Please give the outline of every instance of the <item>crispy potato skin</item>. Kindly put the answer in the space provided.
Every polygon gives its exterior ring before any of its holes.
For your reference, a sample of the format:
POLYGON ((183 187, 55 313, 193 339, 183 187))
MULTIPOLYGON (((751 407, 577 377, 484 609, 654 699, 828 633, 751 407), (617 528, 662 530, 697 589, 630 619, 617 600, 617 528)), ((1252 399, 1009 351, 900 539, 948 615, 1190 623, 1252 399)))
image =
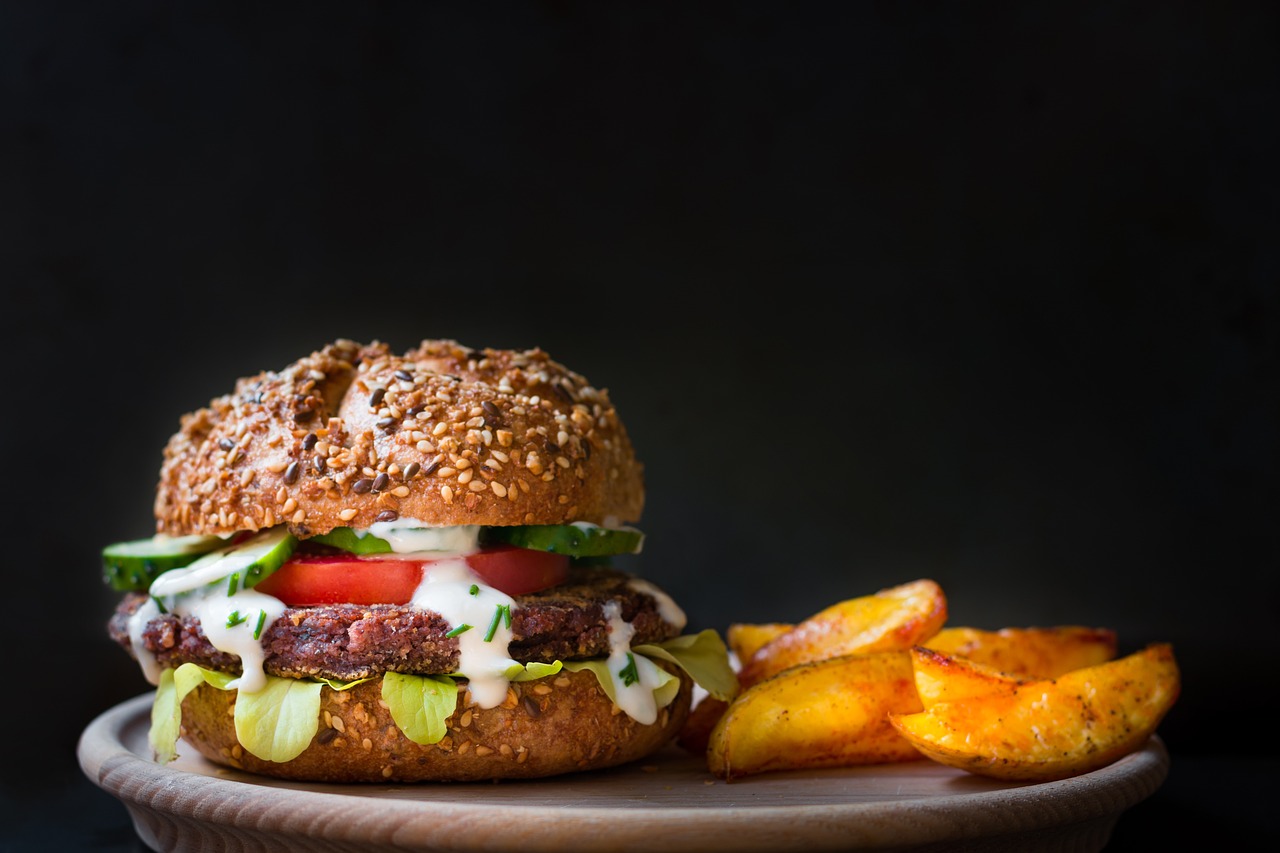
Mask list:
POLYGON ((764 645, 784 633, 794 628, 792 623, 732 623, 726 633, 726 644, 739 661, 747 661, 764 645))
POLYGON ((922 708, 915 690, 911 660, 906 650, 847 655, 797 665, 760 682, 745 690, 728 708, 711 733, 707 752, 708 770, 727 780, 773 771, 846 766, 914 760, 921 757, 914 747, 899 735, 888 722, 889 713, 910 714, 922 708))
POLYGON ((744 689, 795 665, 842 655, 890 650, 904 650, 933 636, 941 629, 947 618, 947 600, 940 586, 932 580, 922 579, 879 591, 874 594, 845 600, 814 615, 768 641, 743 663, 739 678, 744 689))
POLYGON ((1055 626, 1051 627, 1004 628, 995 632, 968 627, 945 627, 927 641, 926 646, 936 651, 978 662, 1008 673, 1053 678, 1076 669, 1097 665, 1113 659, 1117 651, 1117 637, 1113 630, 1078 626, 1055 626))
POLYGON ((1017 781, 1052 781, 1098 769, 1135 750, 1151 736, 1180 693, 1180 673, 1170 644, 1159 643, 1117 660, 1072 671, 1056 679, 1016 679, 964 660, 925 649, 912 649, 918 691, 925 710, 913 714, 890 713, 890 723, 923 754, 938 762, 984 776, 1017 781))

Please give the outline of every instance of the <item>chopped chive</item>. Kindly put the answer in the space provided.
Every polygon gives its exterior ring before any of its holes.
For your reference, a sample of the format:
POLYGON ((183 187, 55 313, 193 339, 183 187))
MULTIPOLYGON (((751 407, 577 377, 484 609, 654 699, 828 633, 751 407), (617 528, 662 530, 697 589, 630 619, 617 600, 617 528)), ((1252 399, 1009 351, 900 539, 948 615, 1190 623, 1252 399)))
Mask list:
POLYGON ((161 599, 153 596, 153 599, 156 603, 158 609, 161 614, 167 614, 168 610, 161 599))
POLYGON ((228 628, 234 627, 247 621, 247 617, 240 615, 238 610, 233 610, 228 616, 226 626, 228 628))
POLYGON ((253 635, 254 640, 260 639, 261 634, 264 627, 266 616, 265 610, 260 610, 260 613, 253 635))
POLYGON ((495 610, 494 614, 484 637, 484 642, 490 642, 495 635, 500 622, 502 618, 503 609, 503 605, 498 605, 495 610))
POLYGON ((471 584, 469 591, 470 596, 476 596, 479 592, 479 587, 475 584, 471 584))
POLYGON ((445 636, 449 638, 457 637, 468 630, 470 630, 473 626, 463 623, 457 627, 446 633, 445 636))
POLYGON ((628 652, 626 656, 628 661, 626 666, 619 670, 618 675, 625 686, 630 686, 638 681, 639 677, 634 657, 632 653, 628 652))
POLYGON ((235 594, 239 581, 240 576, 238 572, 230 574, 227 595, 232 596, 235 594))
POLYGON ((500 606, 500 608, 503 614, 503 619, 505 627, 510 628, 511 626, 511 607, 508 603, 500 606))

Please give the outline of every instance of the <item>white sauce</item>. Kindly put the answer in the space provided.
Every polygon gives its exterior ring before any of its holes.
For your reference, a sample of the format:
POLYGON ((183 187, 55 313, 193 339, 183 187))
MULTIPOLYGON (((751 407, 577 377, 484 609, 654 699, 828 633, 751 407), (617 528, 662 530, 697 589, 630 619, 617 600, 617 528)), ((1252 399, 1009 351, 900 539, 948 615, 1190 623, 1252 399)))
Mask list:
POLYGON ((687 617, 685 613, 668 594, 653 584, 641 578, 633 578, 628 581, 629 587, 637 591, 650 596, 655 600, 660 618, 682 631, 687 626, 687 617))
POLYGON ((512 631, 505 618, 499 618, 493 636, 486 642, 485 637, 500 607, 513 608, 514 599, 480 582, 478 577, 462 559, 441 561, 431 565, 410 601, 414 606, 440 614, 454 629, 465 624, 472 627, 457 636, 460 653, 458 675, 468 678, 468 688, 472 698, 481 708, 493 708, 506 699, 509 682, 505 674, 508 668, 520 665, 510 657, 508 649, 512 638, 512 631))
POLYGON ((661 671, 652 661, 640 655, 630 653, 631 640, 634 634, 634 626, 622 619, 620 604, 616 601, 608 601, 603 608, 608 623, 610 650, 607 666, 612 681, 617 704, 624 712, 643 725, 650 725, 656 721, 658 712, 654 691, 661 681, 661 671), (634 662, 637 679, 628 685, 619 674, 634 662))
POLYGON ((151 685, 158 685, 161 671, 155 655, 146 648, 142 636, 145 626, 161 614, 155 599, 147 598, 128 619, 127 624, 131 647, 146 679, 151 685))
POLYGON ((256 692, 266 687, 266 675, 263 669, 265 653, 260 639, 282 614, 287 606, 278 599, 252 589, 239 589, 234 595, 228 596, 223 588, 213 586, 177 599, 172 610, 180 616, 194 616, 199 619, 202 630, 212 645, 220 651, 238 656, 241 661, 242 675, 228 684, 228 688, 236 688, 248 693, 256 692), (244 620, 228 627, 233 615, 244 620))
MULTIPOLYGON (((238 553, 241 548, 229 547, 199 558, 185 567, 170 570, 165 572, 155 579, 150 588, 151 595, 164 598, 190 592, 228 577, 231 573, 244 567, 244 557, 238 553)), ((254 541, 249 539, 241 547, 254 541)))
POLYGON ((467 554, 477 550, 480 527, 475 525, 447 526, 432 526, 412 518, 399 518, 392 521, 374 522, 367 531, 357 529, 356 536, 372 535, 389 543, 393 553, 400 554, 419 552, 445 552, 457 554, 467 554))

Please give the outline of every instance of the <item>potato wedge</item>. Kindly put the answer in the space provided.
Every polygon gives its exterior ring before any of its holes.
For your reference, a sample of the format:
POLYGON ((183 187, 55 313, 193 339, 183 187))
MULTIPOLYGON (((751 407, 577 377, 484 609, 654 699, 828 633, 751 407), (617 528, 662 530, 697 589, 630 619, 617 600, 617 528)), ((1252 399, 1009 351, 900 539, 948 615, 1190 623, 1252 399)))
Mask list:
POLYGON ((867 595, 842 601, 810 617, 765 643, 748 659, 742 662, 739 679, 744 689, 795 665, 843 655, 891 650, 905 650, 932 637, 942 628, 947 616, 946 598, 940 586, 932 580, 922 579, 867 595))
POLYGON ((846 766, 915 760, 922 756, 887 722, 890 712, 908 715, 923 709, 915 689, 912 662, 908 652, 902 650, 867 654, 844 655, 794 666, 747 689, 734 700, 711 733, 707 752, 708 770, 727 780, 771 771, 846 766))
POLYGON ((997 694, 1012 695, 1018 685, 1027 680, 966 658, 944 654, 933 649, 916 646, 911 651, 917 693, 925 710, 942 702, 960 702, 976 697, 987 697, 997 694))
POLYGON ((1046 781, 1064 778, 1100 768, 1135 750, 1153 733, 1180 693, 1180 674, 1170 644, 1160 643, 1114 661, 1072 671, 1056 679, 1019 680, 955 657, 943 662, 941 654, 924 648, 911 650, 923 712, 889 714, 889 720, 896 730, 930 759, 977 774, 1008 780, 1046 781), (919 672, 940 683, 921 682, 919 672), (992 691, 981 693, 983 683, 992 691))
POLYGON ((750 659, 758 649, 781 634, 791 630, 795 626, 790 623, 735 623, 730 625, 726 633, 727 645, 741 663, 750 659))
POLYGON ((926 646, 936 651, 982 663, 1011 674, 1054 678, 1072 670, 1100 664, 1113 659, 1117 650, 1117 639, 1114 630, 1077 626, 1004 628, 994 632, 967 627, 945 627, 927 641, 926 646))

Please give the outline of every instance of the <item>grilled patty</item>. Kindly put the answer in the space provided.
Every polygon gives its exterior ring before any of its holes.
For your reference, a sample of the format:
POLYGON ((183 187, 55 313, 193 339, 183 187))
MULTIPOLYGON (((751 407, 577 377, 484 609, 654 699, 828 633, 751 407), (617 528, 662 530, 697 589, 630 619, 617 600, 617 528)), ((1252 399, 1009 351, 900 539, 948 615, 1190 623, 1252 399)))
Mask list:
MULTIPOLYGON (((267 673, 289 677, 317 677, 344 680, 372 677, 388 671, 423 675, 455 673, 459 656, 457 639, 444 636, 453 627, 439 614, 405 605, 345 605, 289 607, 262 636, 267 673)), ((622 618, 634 626, 633 644, 660 641, 678 635, 680 628, 663 621, 653 596, 628 586, 629 576, 613 569, 573 567, 567 583, 540 592, 513 597, 511 657, 521 662, 586 659, 609 653, 607 621, 602 610, 608 601, 619 602, 622 618)), ((165 614, 150 621, 143 631, 143 643, 162 667, 173 668, 191 661, 212 670, 240 673, 240 658, 217 650, 204 635, 197 618, 165 614)), ((147 598, 137 592, 123 599, 107 626, 112 638, 133 655, 127 625, 129 617, 147 598)))

